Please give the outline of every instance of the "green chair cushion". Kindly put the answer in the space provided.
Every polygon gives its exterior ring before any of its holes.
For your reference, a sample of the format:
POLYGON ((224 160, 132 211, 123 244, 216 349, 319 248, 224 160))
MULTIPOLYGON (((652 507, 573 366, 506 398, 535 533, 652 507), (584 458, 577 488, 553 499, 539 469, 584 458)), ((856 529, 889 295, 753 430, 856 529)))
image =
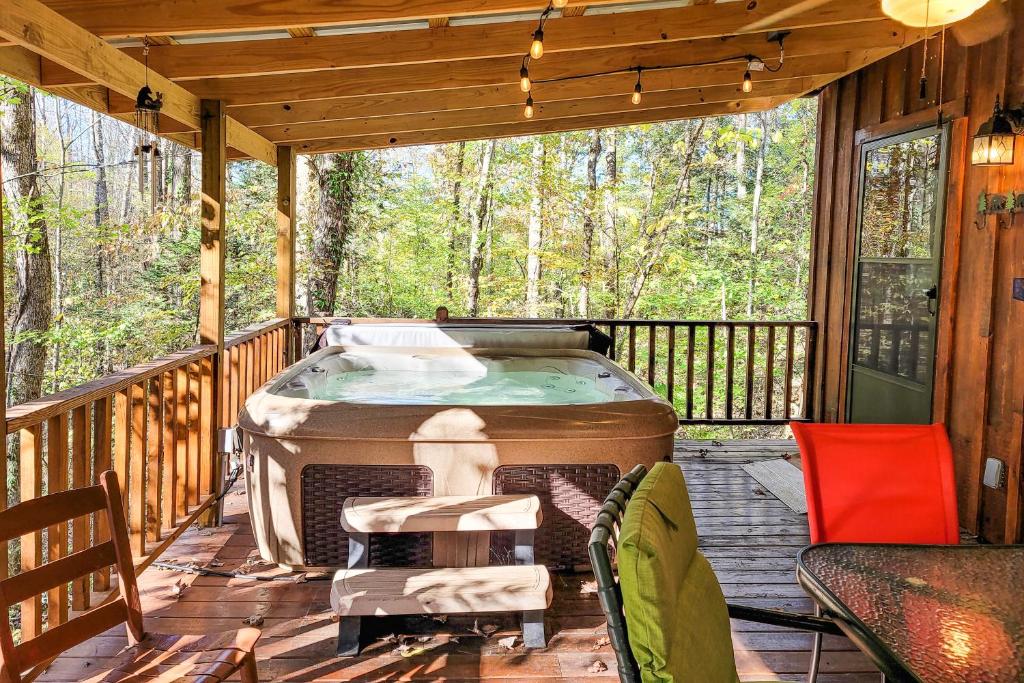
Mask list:
POLYGON ((708 561, 697 549, 697 533, 684 478, 679 467, 669 463, 659 463, 653 467, 628 504, 618 539, 618 567, 630 646, 641 669, 642 680, 646 682, 711 683, 736 683, 738 679, 731 637, 728 612, 722 590, 708 561))

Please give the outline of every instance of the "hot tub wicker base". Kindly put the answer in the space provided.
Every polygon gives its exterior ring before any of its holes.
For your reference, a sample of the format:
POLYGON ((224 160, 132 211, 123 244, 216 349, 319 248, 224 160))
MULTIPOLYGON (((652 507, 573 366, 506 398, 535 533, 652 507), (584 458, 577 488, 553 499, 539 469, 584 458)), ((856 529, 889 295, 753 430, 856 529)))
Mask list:
MULTIPOLYGON (((589 565, 588 548, 590 529, 607 493, 613 488, 620 478, 619 468, 612 464, 582 464, 572 465, 547 464, 502 466, 494 470, 493 491, 496 495, 515 494, 536 494, 542 503, 543 521, 535 536, 535 561, 554 569, 571 569, 589 565)), ((491 542, 492 563, 507 564, 504 560, 512 555, 515 535, 506 532, 492 533, 491 542)))
MULTIPOLYGON (((341 528, 340 522, 344 501, 350 496, 429 496, 433 494, 433 477, 430 468, 424 466, 394 465, 385 466, 334 464, 315 464, 306 466, 302 472, 302 509, 303 535, 306 564, 312 566, 346 567, 348 558, 348 536, 341 528)), ((428 533, 421 534, 375 535, 370 538, 370 565, 398 567, 411 566, 430 566, 432 559, 432 535, 428 533)))

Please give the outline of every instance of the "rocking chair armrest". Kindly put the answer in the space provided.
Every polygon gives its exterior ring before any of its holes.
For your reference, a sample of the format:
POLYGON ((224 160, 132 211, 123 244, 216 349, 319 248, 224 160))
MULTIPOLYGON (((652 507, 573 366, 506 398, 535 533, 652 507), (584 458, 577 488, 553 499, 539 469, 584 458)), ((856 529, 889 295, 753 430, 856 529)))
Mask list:
POLYGON ((845 635, 836 623, 830 619, 816 616, 786 612, 781 610, 767 609, 731 604, 727 604, 729 616, 736 619, 802 630, 834 635, 845 635))

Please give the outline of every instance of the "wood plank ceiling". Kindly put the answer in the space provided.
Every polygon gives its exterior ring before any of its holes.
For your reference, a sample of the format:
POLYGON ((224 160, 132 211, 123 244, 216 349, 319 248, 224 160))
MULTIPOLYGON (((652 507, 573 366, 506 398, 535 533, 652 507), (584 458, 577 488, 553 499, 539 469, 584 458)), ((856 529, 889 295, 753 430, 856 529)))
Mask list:
MULTIPOLYGON (((123 120, 132 119, 134 101, 120 81, 105 70, 125 65, 122 56, 142 61, 142 41, 149 43, 149 69, 176 100, 220 99, 234 123, 231 156, 268 159, 267 144, 286 144, 308 153, 443 142, 643 123, 767 109, 799 97, 923 38, 925 33, 885 19, 876 0, 768 0, 710 1, 587 0, 553 11, 544 28, 544 56, 529 63, 536 112, 532 121, 524 118, 520 71, 545 0, 364 0, 342 3, 331 0, 175 0, 10 0, 23 9, 35 5, 82 29, 45 40, 31 40, 31 31, 60 31, 49 21, 0 30, 0 71, 123 120), (786 31, 784 64, 776 71, 755 72, 753 91, 745 94, 741 86, 749 55, 758 56, 772 69, 779 67, 779 45, 768 40, 772 31, 786 31), (670 67, 643 72, 643 99, 637 106, 630 101, 639 67, 670 67), (69 53, 60 40, 72 34, 79 43, 84 35, 94 42, 69 53)), ((166 113, 162 133, 196 148, 198 129, 196 117, 166 113)))

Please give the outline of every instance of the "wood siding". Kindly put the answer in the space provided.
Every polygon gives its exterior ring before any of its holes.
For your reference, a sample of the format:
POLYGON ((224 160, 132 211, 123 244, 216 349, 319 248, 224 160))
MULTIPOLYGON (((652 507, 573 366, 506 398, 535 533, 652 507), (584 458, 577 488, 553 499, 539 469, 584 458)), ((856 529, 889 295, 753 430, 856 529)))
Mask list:
MULTIPOLYGON (((1011 29, 1003 35, 973 47, 961 47, 950 30, 946 35, 945 69, 941 100, 946 120, 952 120, 939 312, 933 419, 947 424, 954 451, 962 525, 993 542, 1021 541, 1022 433, 1024 429, 1024 303, 1011 297, 1013 277, 1024 277, 1024 219, 1007 215, 977 215, 978 196, 983 192, 996 193, 1024 189, 1024 138, 1017 138, 1016 163, 1011 167, 984 168, 970 166, 970 138, 990 115, 996 95, 1014 107, 1024 104, 1024 0, 1010 0, 1011 29), (1008 485, 999 490, 981 486, 984 461, 990 456, 1007 463, 1008 485)), ((842 422, 846 412, 846 386, 850 339, 853 256, 857 223, 857 197, 861 146, 864 142, 936 124, 941 36, 929 40, 926 63, 924 43, 913 46, 827 86, 820 95, 814 242, 810 299, 811 319, 819 322, 816 419, 842 422), (926 98, 918 97, 922 63, 928 76, 926 98)))

